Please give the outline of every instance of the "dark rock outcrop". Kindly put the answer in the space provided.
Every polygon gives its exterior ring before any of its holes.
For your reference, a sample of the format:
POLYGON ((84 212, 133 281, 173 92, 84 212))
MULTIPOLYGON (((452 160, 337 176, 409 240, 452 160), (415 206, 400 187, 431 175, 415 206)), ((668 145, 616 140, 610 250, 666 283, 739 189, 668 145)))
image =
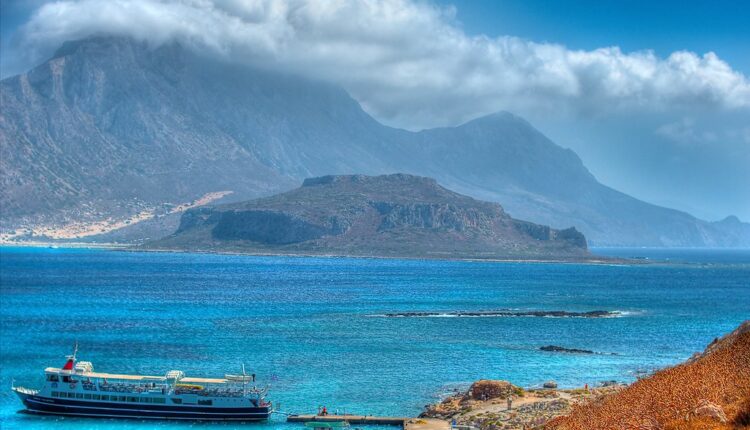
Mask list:
POLYGON ((446 316, 463 317, 542 317, 565 318, 600 318, 617 316, 620 313, 616 311, 605 311, 599 310, 584 312, 575 312, 555 310, 548 311, 462 311, 440 312, 404 312, 386 313, 385 317, 442 317, 446 316))
POLYGON ((524 390, 520 387, 514 385, 509 382, 500 380, 478 380, 472 384, 466 392, 457 392, 438 403, 426 406, 425 411, 418 415, 423 418, 437 418, 447 420, 451 420, 458 416, 471 411, 474 406, 495 400, 523 396, 524 390))
POLYGON ((480 380, 473 383, 466 394, 465 396, 474 400, 506 399, 520 391, 520 388, 515 386, 509 382, 500 380, 480 380))
POLYGON ((291 244, 320 238, 327 234, 335 234, 336 230, 308 222, 303 219, 281 212, 261 210, 255 211, 229 211, 222 214, 213 230, 214 238, 221 240, 244 240, 273 245, 291 244))
POLYGON ((539 348, 540 350, 550 352, 574 353, 587 354, 594 354, 594 351, 582 349, 572 348, 568 348, 559 346, 551 345, 546 345, 548 346, 543 346, 539 348))

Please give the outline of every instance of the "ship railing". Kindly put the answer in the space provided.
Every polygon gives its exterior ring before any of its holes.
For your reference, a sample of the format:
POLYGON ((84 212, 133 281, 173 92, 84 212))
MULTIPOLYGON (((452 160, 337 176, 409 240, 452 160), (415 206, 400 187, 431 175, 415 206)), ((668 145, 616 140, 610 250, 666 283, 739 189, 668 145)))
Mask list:
MULTIPOLYGON (((84 389, 95 391, 123 393, 132 393, 136 394, 149 393, 157 393, 166 394, 167 387, 163 386, 158 386, 154 384, 148 384, 142 385, 138 384, 116 383, 101 383, 97 386, 92 385, 89 389, 85 384, 84 389)), ((204 397, 245 397, 245 392, 240 388, 222 388, 209 386, 201 388, 176 388, 173 394, 192 394, 204 397)))
POLYGON ((209 390, 191 391, 177 390, 174 394, 193 394, 201 396, 229 397, 242 397, 243 394, 242 391, 237 391, 215 390, 209 390))
POLYGON ((175 394, 192 394, 205 397, 243 397, 244 395, 243 390, 239 389, 206 388, 200 389, 181 389, 179 388, 174 391, 175 394))
POLYGON ((135 393, 156 392, 164 394, 166 391, 166 386, 158 387, 155 385, 148 384, 146 385, 128 384, 120 383, 108 383, 106 384, 99 384, 98 388, 101 391, 114 392, 131 393, 135 393))

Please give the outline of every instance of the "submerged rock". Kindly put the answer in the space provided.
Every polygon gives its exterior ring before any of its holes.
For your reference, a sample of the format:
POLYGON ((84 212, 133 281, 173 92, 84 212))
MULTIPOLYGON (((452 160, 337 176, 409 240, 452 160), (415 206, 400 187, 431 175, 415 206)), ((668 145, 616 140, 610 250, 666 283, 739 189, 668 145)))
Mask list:
POLYGON ((546 345, 548 346, 543 346, 538 349, 549 352, 575 353, 584 354, 594 354, 594 351, 574 348, 569 348, 553 345, 546 345))
POLYGON ((443 317, 447 316, 460 317, 541 317, 564 318, 596 318, 613 317, 621 314, 616 311, 609 311, 599 310, 584 312, 574 312, 558 310, 542 311, 512 311, 500 310, 498 311, 460 311, 438 312, 406 312, 386 313, 385 316, 390 317, 443 317))

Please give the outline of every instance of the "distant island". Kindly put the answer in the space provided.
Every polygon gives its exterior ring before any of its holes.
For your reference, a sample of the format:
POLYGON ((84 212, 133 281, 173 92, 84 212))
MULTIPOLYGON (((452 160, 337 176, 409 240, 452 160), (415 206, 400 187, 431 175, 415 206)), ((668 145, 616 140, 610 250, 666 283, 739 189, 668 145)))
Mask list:
POLYGON ((183 214, 177 231, 168 237, 145 244, 148 249, 190 250, 279 254, 476 259, 584 260, 595 258, 588 252, 585 236, 573 228, 561 230, 511 218, 498 203, 480 201, 451 191, 439 185, 434 179, 404 174, 391 174, 378 176, 352 175, 328 176, 306 179, 301 187, 285 193, 244 202, 190 209, 183 214))

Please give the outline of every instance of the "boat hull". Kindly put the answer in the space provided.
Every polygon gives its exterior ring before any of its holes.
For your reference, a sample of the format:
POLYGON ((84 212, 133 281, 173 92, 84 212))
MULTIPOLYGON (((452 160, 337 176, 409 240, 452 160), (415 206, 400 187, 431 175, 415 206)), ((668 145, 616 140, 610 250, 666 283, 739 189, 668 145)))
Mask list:
POLYGON ((272 412, 271 406, 221 408, 184 405, 179 406, 144 404, 134 404, 103 402, 95 402, 43 397, 36 395, 23 395, 19 393, 28 413, 87 417, 174 420, 227 421, 266 421, 272 412))

